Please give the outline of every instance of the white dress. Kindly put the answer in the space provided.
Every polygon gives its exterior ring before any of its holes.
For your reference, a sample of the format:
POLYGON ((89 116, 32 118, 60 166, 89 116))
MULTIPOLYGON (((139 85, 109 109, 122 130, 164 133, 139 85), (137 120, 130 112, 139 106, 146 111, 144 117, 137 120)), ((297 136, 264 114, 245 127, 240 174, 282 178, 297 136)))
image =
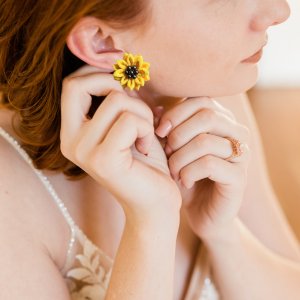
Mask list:
MULTIPOLYGON (((82 231, 74 222, 63 202, 56 193, 46 176, 44 176, 41 170, 37 170, 33 165, 31 159, 24 149, 0 126, 0 133, 21 155, 28 163, 41 180, 53 198, 69 225, 70 229, 70 239, 69 248, 66 255, 66 260, 64 266, 60 271, 70 292, 72 300, 104 300, 112 271, 114 262, 105 252, 93 244, 82 231)), ((220 300, 220 297, 211 278, 207 254, 204 248, 199 246, 197 257, 186 295, 184 300, 220 300)))

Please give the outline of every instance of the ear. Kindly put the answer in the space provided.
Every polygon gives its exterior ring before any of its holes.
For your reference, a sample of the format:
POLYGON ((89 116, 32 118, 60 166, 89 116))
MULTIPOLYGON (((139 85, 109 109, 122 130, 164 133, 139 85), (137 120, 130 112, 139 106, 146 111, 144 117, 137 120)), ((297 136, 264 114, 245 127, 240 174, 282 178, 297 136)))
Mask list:
POLYGON ((118 36, 117 32, 107 25, 101 20, 90 15, 79 20, 68 35, 66 42, 69 49, 73 54, 90 65, 110 71, 114 71, 113 64, 115 64, 118 59, 123 59, 124 53, 126 51, 116 49, 115 46, 118 40, 118 36))

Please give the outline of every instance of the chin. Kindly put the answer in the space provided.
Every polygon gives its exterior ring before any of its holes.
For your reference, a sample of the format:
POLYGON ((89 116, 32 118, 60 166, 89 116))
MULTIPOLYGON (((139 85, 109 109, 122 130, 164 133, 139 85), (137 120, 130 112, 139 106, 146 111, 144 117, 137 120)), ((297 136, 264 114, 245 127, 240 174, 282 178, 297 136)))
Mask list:
POLYGON ((250 66, 246 70, 244 69, 239 72, 238 72, 231 78, 227 81, 222 84, 218 85, 218 88, 217 88, 209 94, 209 97, 214 98, 231 96, 246 92, 247 91, 253 87, 256 83, 258 79, 259 73, 259 69, 257 64, 250 66))

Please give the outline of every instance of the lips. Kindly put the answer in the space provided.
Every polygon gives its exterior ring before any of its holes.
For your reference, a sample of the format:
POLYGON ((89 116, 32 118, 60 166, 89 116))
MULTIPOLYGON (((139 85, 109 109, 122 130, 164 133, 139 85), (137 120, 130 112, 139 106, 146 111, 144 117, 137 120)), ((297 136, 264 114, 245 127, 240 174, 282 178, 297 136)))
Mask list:
POLYGON ((263 49, 267 44, 266 42, 265 44, 260 50, 250 57, 242 61, 242 63, 258 63, 260 60, 263 54, 263 49))
POLYGON ((258 63, 260 60, 263 54, 263 49, 260 49, 259 51, 252 56, 242 61, 242 63, 258 63))

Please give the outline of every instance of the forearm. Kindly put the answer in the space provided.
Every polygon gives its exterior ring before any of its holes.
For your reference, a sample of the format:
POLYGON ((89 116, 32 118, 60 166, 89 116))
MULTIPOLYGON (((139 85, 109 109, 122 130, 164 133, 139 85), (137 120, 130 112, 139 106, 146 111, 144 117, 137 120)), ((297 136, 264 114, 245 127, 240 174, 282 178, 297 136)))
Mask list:
POLYGON ((217 285, 224 300, 264 300, 268 299, 277 300, 287 299, 292 300, 298 300, 300 293, 300 264, 296 262, 283 257, 273 252, 263 245, 246 227, 237 217, 230 227, 218 238, 203 241, 208 249, 212 265, 213 273, 217 285))
POLYGON ((158 226, 150 228, 142 228, 136 223, 132 221, 126 221, 125 227, 115 261, 105 300, 148 300, 152 299, 159 300, 171 300, 173 296, 174 267, 175 259, 175 249, 179 223, 179 215, 178 220, 166 221, 164 225, 160 227, 158 226))

